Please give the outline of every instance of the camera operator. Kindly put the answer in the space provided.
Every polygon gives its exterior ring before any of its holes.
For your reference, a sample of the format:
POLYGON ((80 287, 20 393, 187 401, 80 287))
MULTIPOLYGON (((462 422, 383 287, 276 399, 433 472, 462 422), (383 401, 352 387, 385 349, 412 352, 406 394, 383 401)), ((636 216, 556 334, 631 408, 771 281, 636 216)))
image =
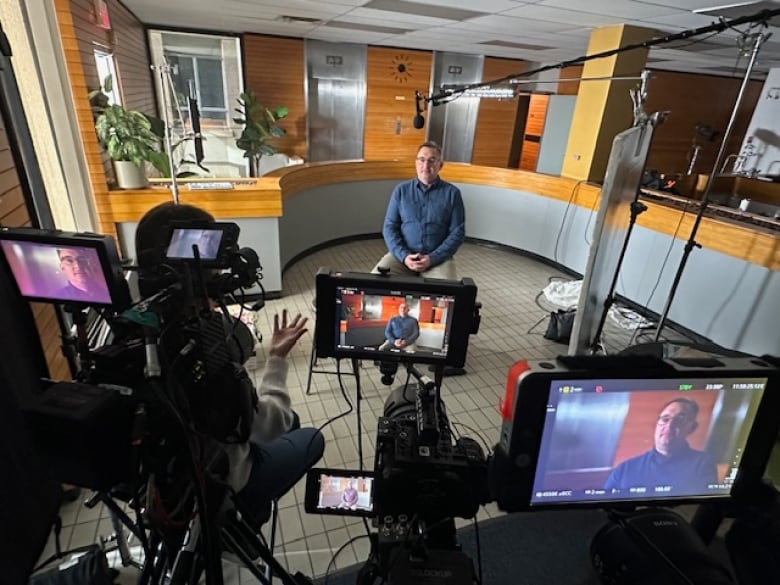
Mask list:
MULTIPOLYGON (((290 321, 285 309, 281 316, 275 315, 270 347, 261 382, 256 390, 258 399, 253 418, 251 436, 248 442, 223 445, 229 460, 228 484, 237 493, 241 514, 257 527, 268 519, 271 501, 278 498, 291 489, 322 456, 324 451, 324 437, 315 428, 301 428, 297 414, 291 408, 291 402, 286 386, 288 367, 286 357, 304 333, 307 319, 298 314, 290 321)), ((135 241, 141 291, 145 296, 158 291, 150 290, 149 282, 155 283, 153 278, 144 282, 144 276, 155 276, 164 262, 168 236, 172 222, 193 221, 215 221, 209 213, 194 206, 169 202, 159 205, 148 211, 138 224, 135 241)), ((236 320, 231 326, 246 327, 236 320)))

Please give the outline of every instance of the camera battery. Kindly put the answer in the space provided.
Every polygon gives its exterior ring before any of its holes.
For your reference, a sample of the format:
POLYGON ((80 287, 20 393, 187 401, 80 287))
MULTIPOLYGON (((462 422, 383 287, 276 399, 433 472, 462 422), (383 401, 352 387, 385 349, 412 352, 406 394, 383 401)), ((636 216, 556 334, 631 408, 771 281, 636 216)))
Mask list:
POLYGON ((131 450, 131 433, 134 409, 132 396, 125 395, 116 389, 74 382, 62 382, 50 386, 23 409, 25 420, 36 450, 49 467, 54 477, 62 482, 97 490, 107 489, 133 477, 131 450))

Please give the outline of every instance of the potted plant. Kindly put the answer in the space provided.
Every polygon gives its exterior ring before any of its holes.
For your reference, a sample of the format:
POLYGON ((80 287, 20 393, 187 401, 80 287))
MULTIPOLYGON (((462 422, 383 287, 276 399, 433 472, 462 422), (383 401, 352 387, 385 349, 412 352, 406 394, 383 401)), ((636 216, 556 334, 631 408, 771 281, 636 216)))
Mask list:
POLYGON ((149 162, 165 176, 170 176, 169 162, 166 154, 158 150, 158 136, 153 132, 151 120, 144 114, 135 110, 128 110, 118 105, 108 105, 103 107, 97 118, 95 126, 100 143, 113 161, 118 187, 128 189, 145 187, 147 183, 144 169, 145 163, 149 162))
POLYGON ((244 157, 249 160, 251 176, 258 176, 258 163, 263 155, 272 155, 279 151, 266 142, 270 139, 281 137, 287 132, 275 123, 288 115, 288 108, 281 106, 272 111, 258 102, 254 91, 249 90, 242 93, 238 101, 241 107, 234 109, 242 116, 234 119, 235 123, 243 125, 243 129, 240 136, 236 141, 236 146, 244 152, 244 157))

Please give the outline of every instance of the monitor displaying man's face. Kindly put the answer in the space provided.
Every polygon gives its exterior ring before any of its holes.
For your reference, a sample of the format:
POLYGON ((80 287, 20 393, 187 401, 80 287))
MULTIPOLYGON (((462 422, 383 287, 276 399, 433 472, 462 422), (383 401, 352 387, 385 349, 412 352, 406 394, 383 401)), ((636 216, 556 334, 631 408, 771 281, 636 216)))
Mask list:
POLYGON ((685 402, 676 401, 667 405, 660 413, 657 422, 654 436, 655 450, 664 455, 670 455, 687 445, 686 438, 696 429, 696 423, 692 410, 685 402))
POLYGON ((72 286, 82 291, 89 292, 93 289, 96 284, 97 271, 94 260, 85 254, 83 250, 72 248, 63 248, 58 250, 58 254, 60 263, 60 270, 72 286))

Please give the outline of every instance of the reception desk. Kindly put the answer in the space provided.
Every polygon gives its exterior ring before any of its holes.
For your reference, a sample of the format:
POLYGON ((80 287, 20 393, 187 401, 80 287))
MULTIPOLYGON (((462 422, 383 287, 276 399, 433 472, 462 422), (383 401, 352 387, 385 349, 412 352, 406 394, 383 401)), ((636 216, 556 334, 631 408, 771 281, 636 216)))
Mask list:
MULTIPOLYGON (((281 272, 286 265, 313 248, 333 240, 379 233, 392 188, 400 181, 414 176, 413 163, 351 161, 292 166, 228 190, 180 190, 180 201, 202 206, 220 219, 236 221, 242 227, 241 243, 257 249, 264 267, 264 284, 269 292, 282 292, 281 272)), ((780 353, 780 238, 778 232, 722 219, 703 217, 696 239, 703 248, 692 251, 668 318, 722 345, 750 353, 780 353)), ((513 170, 447 163, 441 175, 461 189, 467 214, 466 237, 494 242, 538 255, 582 274, 585 270, 600 187, 570 179, 513 170)), ((662 311, 696 214, 649 201, 647 211, 639 216, 622 268, 618 293, 658 313, 662 311)), ((146 209, 171 197, 166 188, 109 193, 109 206, 98 205, 103 229, 115 228, 125 254, 133 257, 132 238, 137 221, 146 209)))

